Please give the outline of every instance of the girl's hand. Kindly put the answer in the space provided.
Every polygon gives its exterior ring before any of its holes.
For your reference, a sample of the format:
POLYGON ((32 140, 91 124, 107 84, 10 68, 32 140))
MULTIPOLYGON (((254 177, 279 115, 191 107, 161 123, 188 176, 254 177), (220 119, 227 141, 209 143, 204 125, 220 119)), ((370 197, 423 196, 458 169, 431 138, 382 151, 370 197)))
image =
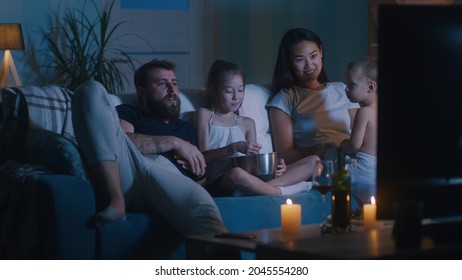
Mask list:
POLYGON ((275 177, 278 177, 283 175, 286 171, 286 165, 284 159, 279 159, 279 160, 275 173, 275 177))
POLYGON ((262 147, 261 145, 257 143, 253 143, 245 141, 235 142, 236 146, 236 151, 240 152, 244 154, 249 155, 258 154, 260 150, 262 147))
POLYGON ((263 147, 260 144, 256 143, 250 143, 248 142, 246 153, 248 155, 257 154, 261 151, 259 150, 263 147))

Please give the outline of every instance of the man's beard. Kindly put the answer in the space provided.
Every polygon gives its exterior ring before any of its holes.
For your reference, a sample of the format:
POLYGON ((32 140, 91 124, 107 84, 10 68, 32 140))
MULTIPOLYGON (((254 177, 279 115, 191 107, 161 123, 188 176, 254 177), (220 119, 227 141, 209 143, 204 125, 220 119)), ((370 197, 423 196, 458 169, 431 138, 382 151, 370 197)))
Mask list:
POLYGON ((147 106, 149 110, 150 114, 154 115, 161 119, 176 119, 180 116, 179 115, 181 104, 181 100, 177 97, 174 95, 167 95, 160 101, 155 102, 157 101, 148 100, 147 106), (177 103, 176 105, 170 104, 169 98, 171 98, 171 97, 175 98, 175 99, 177 103))

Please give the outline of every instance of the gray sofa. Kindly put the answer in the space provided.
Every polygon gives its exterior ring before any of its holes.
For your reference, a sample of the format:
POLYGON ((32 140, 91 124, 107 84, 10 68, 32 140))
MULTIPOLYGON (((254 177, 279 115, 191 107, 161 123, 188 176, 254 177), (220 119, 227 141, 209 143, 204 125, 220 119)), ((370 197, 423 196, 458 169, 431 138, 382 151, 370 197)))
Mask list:
MULTIPOLYGON (((77 143, 73 140, 70 105, 72 92, 58 86, 40 87, 30 87, 8 88, 2 90, 2 105, 3 117, 0 141, 4 144, 0 169, 1 184, 0 191, 0 258, 10 259, 185 259, 184 238, 164 219, 157 213, 142 213, 128 212, 126 221, 110 223, 98 229, 86 227, 86 222, 96 211, 96 196, 88 176, 85 163, 80 155, 77 143)), ((214 199, 229 231, 240 231, 280 226, 280 206, 288 198, 281 196, 250 196, 246 197, 222 197, 214 199)), ((262 152, 272 151, 267 114, 264 106, 269 95, 267 87, 247 84, 245 101, 242 107, 242 114, 253 118, 257 126, 258 141, 264 146, 262 152)), ((302 205, 302 224, 321 222, 321 197, 315 190, 290 196, 292 200, 302 205)), ((181 118, 192 121, 195 108, 204 104, 204 91, 200 89, 183 89, 181 94, 182 102, 181 118)), ((125 94, 120 96, 111 95, 114 105, 124 102, 129 103, 137 102, 136 94, 125 94)))

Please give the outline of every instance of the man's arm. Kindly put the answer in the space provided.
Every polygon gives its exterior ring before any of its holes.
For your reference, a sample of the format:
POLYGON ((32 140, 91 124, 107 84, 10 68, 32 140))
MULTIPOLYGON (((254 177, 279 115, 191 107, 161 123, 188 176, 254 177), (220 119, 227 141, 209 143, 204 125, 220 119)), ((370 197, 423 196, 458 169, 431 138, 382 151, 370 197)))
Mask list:
POLYGON ((175 142, 179 138, 172 136, 155 136, 151 135, 139 134, 134 132, 134 126, 129 122, 121 119, 120 122, 122 128, 127 134, 127 135, 132 141, 140 152, 145 155, 152 154, 156 154, 160 153, 167 152, 174 150, 175 142))
POLYGON ((188 163, 185 167, 187 168, 197 176, 205 175, 205 168, 206 166, 204 158, 202 154, 197 147, 186 141, 174 136, 157 136, 134 133, 134 126, 129 122, 121 119, 120 122, 122 128, 140 152, 145 155, 152 154, 156 154, 166 152, 173 151, 176 157, 188 163))

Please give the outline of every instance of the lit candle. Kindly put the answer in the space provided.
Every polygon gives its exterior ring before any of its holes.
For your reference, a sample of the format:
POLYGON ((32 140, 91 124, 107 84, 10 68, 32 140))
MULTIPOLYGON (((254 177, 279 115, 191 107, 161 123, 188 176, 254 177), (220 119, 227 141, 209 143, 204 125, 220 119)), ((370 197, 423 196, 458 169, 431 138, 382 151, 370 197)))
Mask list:
POLYGON ((286 204, 281 205, 281 227, 282 227, 281 231, 284 233, 300 233, 301 231, 301 205, 299 204, 293 204, 291 199, 287 199, 286 204))
POLYGON ((376 220, 376 205, 374 196, 372 196, 371 199, 371 204, 364 204, 363 207, 363 214, 364 226, 366 230, 369 230, 375 228, 376 220))

